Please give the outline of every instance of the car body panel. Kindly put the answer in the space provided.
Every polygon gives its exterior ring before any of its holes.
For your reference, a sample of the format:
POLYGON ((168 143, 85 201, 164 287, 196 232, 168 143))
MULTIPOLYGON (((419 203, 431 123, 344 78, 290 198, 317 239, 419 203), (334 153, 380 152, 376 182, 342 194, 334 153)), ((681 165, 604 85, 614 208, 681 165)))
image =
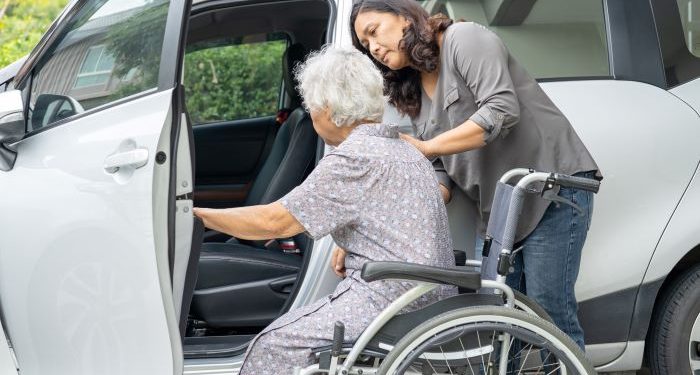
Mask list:
POLYGON ((155 248, 152 185, 156 163, 153 157, 140 169, 125 169, 112 174, 106 172, 103 165, 105 158, 119 149, 142 148, 153 154, 170 110, 172 91, 163 91, 83 117, 66 126, 54 127, 14 144, 18 154, 14 170, 0 174, 0 184, 4 190, 0 223, 4 234, 0 238, 0 305, 23 374, 71 374, 174 373, 169 330, 166 322, 155 248))
MULTIPOLYGON (((687 253, 692 249, 700 245, 700 230, 698 230, 698 209, 700 205, 700 177, 697 173, 700 169, 700 158, 696 158, 696 164, 692 181, 688 186, 682 199, 679 203, 657 247, 644 279, 645 283, 664 278, 687 253)), ((700 79, 696 79, 668 90, 700 114, 700 79)), ((673 143, 680 138, 689 138, 696 141, 695 151, 697 151, 697 140, 700 140, 700 123, 691 124, 691 131, 687 133, 673 133, 673 143)))
POLYGON ((17 375, 17 368, 13 352, 9 346, 7 338, 4 331, 3 325, 0 322, 0 373, 6 375, 17 375))
POLYGON ((700 206, 700 176, 696 173, 692 181, 674 213, 657 247, 644 278, 645 283, 665 278, 668 274, 690 250, 700 245, 700 232, 697 227, 698 217, 698 209, 700 206))
POLYGON ((640 285, 656 245, 693 175, 700 159, 700 150, 696 146, 700 133, 698 116, 692 109, 665 90, 643 83, 627 81, 605 80, 543 83, 542 87, 570 121, 598 164, 604 176, 600 191, 596 196, 592 223, 584 249, 576 292, 579 301, 640 285))

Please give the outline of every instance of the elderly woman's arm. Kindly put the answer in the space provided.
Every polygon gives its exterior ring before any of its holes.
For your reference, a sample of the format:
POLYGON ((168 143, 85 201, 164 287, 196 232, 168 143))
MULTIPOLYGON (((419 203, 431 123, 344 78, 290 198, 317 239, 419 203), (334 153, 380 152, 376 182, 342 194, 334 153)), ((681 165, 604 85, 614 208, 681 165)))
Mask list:
POLYGON ((281 203, 276 202, 265 205, 222 209, 194 208, 194 214, 203 220, 206 227, 225 233, 240 239, 257 240, 291 237, 304 231, 304 227, 299 222, 281 203))

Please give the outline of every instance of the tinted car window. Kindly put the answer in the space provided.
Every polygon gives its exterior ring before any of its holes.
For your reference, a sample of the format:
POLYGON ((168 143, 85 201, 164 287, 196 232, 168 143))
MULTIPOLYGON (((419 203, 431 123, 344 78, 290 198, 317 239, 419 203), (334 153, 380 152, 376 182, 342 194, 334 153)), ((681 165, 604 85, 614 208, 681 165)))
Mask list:
POLYGON ((678 0, 678 4, 680 20, 683 28, 687 47, 692 54, 696 56, 700 56, 700 1, 696 0, 678 0))
POLYGON ((539 0, 535 2, 492 1, 474 0, 458 0, 436 1, 423 2, 431 13, 443 12, 455 20, 473 21, 486 26, 498 34, 518 61, 536 78, 585 77, 610 76, 608 57, 603 5, 601 0, 539 0))
POLYGON ((194 125, 198 124, 229 121, 275 115, 278 109, 282 80, 282 57, 288 42, 285 34, 263 34, 244 37, 212 41, 194 44, 188 47, 185 62, 186 105, 194 125))
POLYGON ((28 131, 32 131, 77 114, 157 87, 160 60, 169 2, 165 0, 135 0, 126 2, 122 0, 94 0, 86 3, 69 22, 65 30, 49 48, 47 53, 34 69, 31 90, 28 131))
POLYGON ((693 80, 700 76, 700 28, 700 0, 677 0, 677 9, 660 1, 654 1, 655 17, 659 31, 667 83, 671 87, 693 80))

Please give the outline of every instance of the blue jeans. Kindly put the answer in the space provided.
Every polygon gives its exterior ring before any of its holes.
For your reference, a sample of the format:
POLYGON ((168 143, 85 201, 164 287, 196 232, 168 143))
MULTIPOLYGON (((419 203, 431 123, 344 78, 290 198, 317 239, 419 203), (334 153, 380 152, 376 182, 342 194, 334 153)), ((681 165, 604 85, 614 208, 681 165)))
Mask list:
MULTIPOLYGON (((584 350, 584 335, 577 316, 578 307, 574 287, 578 276, 582 251, 590 224, 593 205, 593 193, 569 188, 560 188, 559 196, 576 203, 584 211, 580 213, 568 205, 551 203, 535 229, 523 240, 515 245, 515 249, 523 247, 521 251, 516 254, 513 267, 515 271, 507 276, 507 285, 525 294, 544 308, 559 328, 573 339, 584 350)), ((576 173, 575 176, 593 178, 593 172, 576 173)), ((483 240, 477 239, 477 254, 481 252, 483 240)))

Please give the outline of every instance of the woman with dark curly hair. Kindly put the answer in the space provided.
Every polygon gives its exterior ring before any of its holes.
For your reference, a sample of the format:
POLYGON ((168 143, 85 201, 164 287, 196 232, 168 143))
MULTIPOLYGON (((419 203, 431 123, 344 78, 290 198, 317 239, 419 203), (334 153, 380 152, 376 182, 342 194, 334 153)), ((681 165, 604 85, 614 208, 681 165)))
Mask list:
MULTIPOLYGON (((456 184, 477 205, 481 218, 480 231, 483 235, 489 215, 496 182, 503 173, 512 168, 524 167, 598 179, 602 178, 598 167, 566 118, 535 81, 513 57, 497 35, 483 26, 469 22, 454 22, 443 15, 431 16, 414 0, 363 0, 354 2, 350 24, 353 45, 372 58, 385 78, 385 94, 400 113, 410 116, 418 138, 402 136, 433 161, 445 200, 449 200, 451 185, 456 184)), ((566 205, 558 206, 535 198, 525 204, 516 240, 523 250, 517 253, 515 269, 507 281, 511 286, 524 292, 545 308, 557 325, 583 348, 583 333, 578 320, 574 285, 578 275, 581 252, 589 227, 592 209, 592 193, 563 188, 557 193, 581 207, 582 213, 566 205)))

